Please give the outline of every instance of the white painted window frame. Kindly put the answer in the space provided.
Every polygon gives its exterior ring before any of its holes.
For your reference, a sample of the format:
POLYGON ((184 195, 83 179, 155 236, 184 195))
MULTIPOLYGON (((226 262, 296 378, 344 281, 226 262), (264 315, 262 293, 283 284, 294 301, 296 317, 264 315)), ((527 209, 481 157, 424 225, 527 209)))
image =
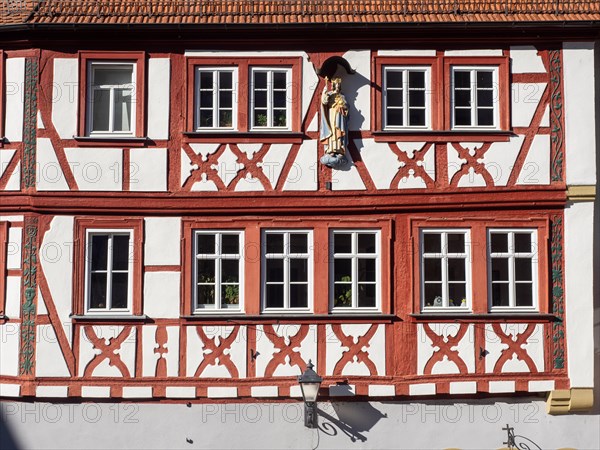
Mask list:
POLYGON ((263 229, 261 232, 261 311, 265 314, 274 313, 278 314, 283 313, 309 313, 313 311, 314 299, 314 257, 313 230, 307 229, 263 229), (266 263, 267 259, 284 259, 284 306, 281 308, 266 308, 266 263), (289 272, 290 258, 307 259, 307 308, 291 308, 289 291, 290 281, 289 272), (266 250, 266 236, 269 234, 284 234, 284 253, 269 254, 266 250), (290 234, 307 234, 307 253, 303 254, 294 253, 290 253, 289 238, 290 234))
POLYGON ((268 131, 268 130, 287 131, 292 130, 292 75, 292 67, 252 66, 250 69, 250 87, 249 122, 251 130, 268 131), (273 125, 273 72, 286 72, 286 127, 276 126, 273 125), (257 126, 254 122, 255 96, 254 81, 255 72, 267 72, 267 126, 257 126))
POLYGON ((210 130, 221 131, 234 131, 238 129, 237 121, 238 115, 238 67, 234 66, 230 67, 222 67, 214 66, 210 67, 202 66, 196 66, 195 71, 194 106, 194 127, 198 132, 210 130), (232 127, 218 127, 219 103, 219 94, 220 90, 218 73, 227 72, 232 73, 232 127), (199 122, 200 120, 200 74, 203 72, 212 72, 213 76, 213 108, 213 126, 209 127, 201 127, 199 122))
POLYGON ((88 61, 87 74, 88 85, 87 88, 86 111, 86 127, 87 135, 91 137, 131 137, 136 136, 136 116, 137 112, 136 101, 137 63, 125 61, 88 61), (131 126, 129 131, 113 131, 114 121, 114 89, 131 88, 131 126), (110 89, 109 116, 109 130, 105 131, 93 131, 93 107, 94 91, 97 89, 106 89, 110 89), (117 68, 130 67, 132 70, 132 81, 131 85, 112 85, 94 86, 94 72, 96 68, 112 67, 117 68))
POLYGON ((432 115, 431 100, 431 66, 427 65, 419 66, 388 65, 383 67, 383 83, 382 102, 384 130, 431 130, 432 115), (406 125, 409 121, 409 80, 408 73, 412 71, 425 72, 425 126, 420 126, 406 125), (387 82, 387 76, 388 72, 403 72, 403 123, 406 124, 401 126, 395 125, 388 125, 388 121, 387 112, 388 108, 387 103, 387 95, 388 91, 387 82))
POLYGON ((420 243, 419 252, 420 268, 421 312, 463 313, 472 311, 472 287, 471 231, 467 228, 424 228, 420 230, 420 243), (424 261, 429 258, 442 260, 442 307, 425 307, 425 272, 424 261), (465 258, 465 291, 466 307, 449 306, 449 291, 448 270, 448 258, 465 258), (424 253, 424 234, 442 234, 441 249, 441 253, 424 253), (448 253, 448 234, 460 234, 465 235, 465 249, 464 253, 448 253))
POLYGON ((382 275, 381 240, 381 230, 377 229, 331 229, 329 235, 329 245, 331 257, 329 259, 329 309, 331 313, 364 313, 371 312, 376 313, 381 312, 382 298, 381 289, 382 285, 381 280, 382 275), (334 307, 335 282, 334 277, 334 265, 336 257, 352 260, 352 307, 334 307), (376 290, 376 300, 375 307, 358 307, 358 259, 374 259, 376 262, 376 278, 375 282, 376 290), (352 234, 352 251, 349 253, 335 253, 334 240, 336 234, 352 234), (374 254, 358 252, 358 234, 371 234, 375 235, 375 242, 376 248, 374 254))
POLYGON ((244 312, 244 292, 245 288, 244 277, 244 232, 240 230, 203 230, 194 230, 193 237, 193 266, 192 271, 193 295, 193 314, 238 314, 244 312), (239 280, 239 303, 237 308, 223 308, 221 298, 221 285, 222 285, 220 264, 216 264, 215 271, 215 308, 198 307, 197 290, 198 281, 197 278, 197 261, 200 259, 207 259, 213 261, 226 259, 233 260, 238 260, 239 280), (215 255, 206 255, 196 253, 197 245, 197 237, 202 234, 214 234, 218 236, 218 240, 215 244, 215 255), (228 255, 223 255, 221 251, 222 235, 234 235, 238 236, 239 244, 239 252, 236 256, 228 255))
POLYGON ((489 228, 487 231, 487 259, 488 281, 488 307, 490 312, 535 312, 539 311, 539 275, 538 230, 530 228, 489 228), (509 271, 509 306, 504 306, 494 307, 492 301, 492 257, 499 258, 506 258, 510 261, 508 265, 509 271), (531 258, 532 262, 532 306, 516 306, 516 286, 519 282, 515 280, 515 258, 531 258), (531 237, 532 252, 516 252, 514 244, 514 233, 529 233, 531 237), (493 253, 491 250, 491 234, 508 234, 508 252, 497 252, 493 253))
POLYGON ((133 229, 109 229, 95 228, 86 230, 86 240, 85 259, 86 263, 85 276, 85 315, 113 315, 132 314, 133 302, 134 253, 135 237, 133 229), (129 252, 128 269, 127 308, 111 308, 112 298, 111 288, 112 286, 112 257, 112 243, 115 235, 129 235, 129 252), (91 293, 92 237, 95 235, 108 235, 109 237, 107 248, 108 253, 107 258, 107 307, 103 309, 94 309, 90 308, 91 293))
POLYGON ((493 65, 484 65, 480 66, 476 65, 451 65, 450 81, 451 85, 450 94, 451 99, 450 104, 451 128, 455 130, 500 130, 500 108, 499 79, 499 66, 493 65), (476 71, 483 71, 492 72, 493 76, 492 80, 493 90, 493 115, 494 125, 476 125, 477 121, 477 80, 476 71), (471 83, 471 105, 470 109, 471 117, 471 125, 455 125, 455 85, 454 80, 456 71, 470 71, 471 83))

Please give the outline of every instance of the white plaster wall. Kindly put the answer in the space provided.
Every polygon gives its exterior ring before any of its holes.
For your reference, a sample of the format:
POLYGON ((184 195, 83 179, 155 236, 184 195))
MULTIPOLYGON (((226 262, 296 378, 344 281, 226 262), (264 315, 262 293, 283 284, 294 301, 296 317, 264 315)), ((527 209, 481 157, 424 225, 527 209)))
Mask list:
MULTIPOLYGON (((374 364, 377 371, 377 376, 384 376, 386 371, 385 362, 385 327, 382 325, 377 325, 377 329, 370 341, 368 347, 363 347, 363 349, 374 364)), ((326 351, 326 375, 332 375, 336 365, 348 348, 342 345, 329 323, 326 327, 327 338, 326 351)), ((353 337, 353 341, 357 342, 360 336, 365 335, 372 324, 344 324, 341 328, 345 335, 353 337)), ((369 375, 368 367, 363 363, 359 363, 354 357, 354 361, 349 362, 342 370, 342 375, 347 375, 351 376, 360 375, 369 375)))
MULTIPOLYGON (((206 355, 212 353, 203 343, 198 334, 195 326, 186 327, 187 337, 187 377, 194 377, 196 371, 206 355)), ((246 327, 241 326, 237 335, 231 345, 229 350, 225 350, 224 354, 229 354, 233 363, 236 367, 240 378, 246 378, 246 338, 247 334, 246 327)), ((203 326, 202 328, 208 339, 213 339, 217 346, 234 331, 234 326, 215 326, 203 326)), ((200 378, 208 378, 212 377, 221 378, 231 378, 232 376, 226 367, 216 363, 206 367, 206 369, 200 374, 200 378)))
POLYGON ((596 145, 594 132, 596 125, 595 104, 596 98, 593 94, 595 89, 594 58, 594 44, 582 42, 564 43, 563 48, 564 100, 564 111, 566 135, 565 143, 566 157, 566 180, 568 185, 592 185, 596 183, 596 145))
POLYGON ((122 190, 122 180, 123 158, 122 149, 106 148, 66 148, 65 151, 68 162, 80 191, 118 191, 122 190))
POLYGON ((145 227, 144 260, 144 265, 180 265, 181 226, 181 218, 175 217, 161 217, 159 218, 149 217, 144 219, 145 227))
POLYGON ((77 134, 79 88, 78 90, 79 66, 78 58, 56 58, 54 61, 53 96, 52 101, 52 121, 57 132, 62 139, 69 139, 77 134))
POLYGON ((366 190, 366 188, 351 156, 350 152, 346 152, 347 163, 342 170, 332 170, 331 180, 332 184, 332 191, 358 190, 366 190))
POLYGON ((36 376, 43 377, 69 377, 70 374, 52 325, 40 325, 37 327, 36 346, 36 369, 35 367, 36 376))
POLYGON ((538 50, 532 45, 525 45, 521 46, 510 46, 511 70, 512 73, 545 73, 546 71, 541 56, 538 55, 538 50))
POLYGON ((492 144, 482 159, 482 161, 492 178, 495 186, 506 186, 510 177, 512 171, 517 157, 524 141, 525 135, 518 135, 516 136, 511 136, 509 142, 497 142, 492 144))
MULTIPOLYGON (((156 373, 156 366, 160 355, 154 351, 158 348, 155 335, 157 327, 153 325, 147 325, 142 328, 143 359, 142 376, 147 377, 154 377, 156 373)), ((166 362, 167 376, 178 376, 179 354, 179 326, 171 326, 166 327, 167 333, 167 341, 164 346, 168 351, 162 355, 166 362)))
POLYGON ((21 173, 21 162, 19 161, 15 167, 5 187, 4 191, 18 191, 22 188, 20 187, 21 173))
POLYGON ((11 319, 20 317, 20 310, 21 288, 21 276, 6 276, 6 286, 5 309, 4 314, 11 319))
POLYGON ((317 152, 317 140, 305 140, 302 144, 300 148, 283 187, 283 191, 313 191, 317 190, 318 163, 317 152))
POLYGON ((69 188, 53 147, 51 140, 48 138, 37 138, 36 169, 36 177, 37 189, 41 191, 68 191, 69 188))
POLYGON ((144 313, 153 318, 178 318, 180 310, 180 280, 181 276, 180 272, 147 272, 144 276, 144 294, 143 299, 144 313))
POLYGON ((386 143, 378 143, 371 139, 355 139, 354 143, 360 154, 362 160, 367 168, 374 183, 377 189, 390 189, 390 185, 399 168, 404 165, 392 151, 386 143))
POLYGON ((18 227, 10 227, 8 231, 7 247, 6 252, 6 269, 18 269, 21 267, 22 233, 22 228, 18 227))
POLYGON ((169 87, 170 79, 170 60, 167 58, 150 58, 148 62, 148 103, 147 107, 148 113, 148 136, 152 139, 169 139, 169 123, 170 101, 169 87))
POLYGON ((546 185, 550 184, 550 135, 535 135, 527 156, 525 160, 521 171, 517 180, 517 184, 524 185, 546 185))
MULTIPOLYGON (((113 353, 119 355, 121 360, 127 368, 131 377, 135 377, 136 329, 132 327, 127 337, 120 346, 120 349, 112 349, 113 353)), ((79 376, 83 376, 86 368, 96 355, 100 354, 100 349, 96 349, 91 341, 85 333, 86 328, 82 327, 80 331, 79 368, 79 376)), ((110 325, 94 325, 93 330, 98 338, 103 339, 107 344, 111 338, 116 339, 123 332, 124 326, 110 325)), ((115 366, 110 365, 108 359, 105 358, 99 365, 95 367, 91 375, 93 377, 111 377, 122 378, 123 376, 119 369, 115 366)))
POLYGON ((348 117, 348 130, 366 130, 370 129, 371 120, 370 115, 371 89, 370 85, 371 79, 371 50, 353 50, 345 53, 344 57, 356 72, 354 75, 349 75, 339 66, 336 76, 342 77, 342 92, 346 98, 349 106, 348 117))
POLYGON ((167 190, 168 173, 167 162, 167 148, 154 148, 150 149, 140 148, 130 149, 130 191, 163 192, 167 190))
POLYGON ((22 141, 23 124, 24 98, 25 58, 8 58, 5 62, 5 125, 4 132, 7 139, 12 142, 18 142, 22 141))
POLYGON ((16 152, 16 150, 12 149, 1 149, 0 152, 0 177, 2 177, 7 169, 12 159, 16 152))
POLYGON ((17 376, 19 372, 19 354, 20 332, 20 324, 14 323, 5 323, 4 325, 0 325, 0 375, 17 376))
POLYGON ((590 202, 569 203, 565 211, 565 286, 566 330, 568 365, 570 384, 572 388, 590 388, 594 386, 594 338, 593 334, 594 320, 594 309, 593 302, 594 282, 598 282, 593 271, 593 254, 591 250, 594 239, 593 229, 594 205, 590 202))
POLYGON ((270 148, 263 158, 262 163, 256 165, 262 168, 261 169, 270 182, 272 187, 275 188, 276 186, 288 156, 291 149, 291 144, 272 144, 270 148))
POLYGON ((547 86, 547 83, 513 83, 511 89, 511 122, 513 127, 529 127, 531 123, 542 96, 547 86))

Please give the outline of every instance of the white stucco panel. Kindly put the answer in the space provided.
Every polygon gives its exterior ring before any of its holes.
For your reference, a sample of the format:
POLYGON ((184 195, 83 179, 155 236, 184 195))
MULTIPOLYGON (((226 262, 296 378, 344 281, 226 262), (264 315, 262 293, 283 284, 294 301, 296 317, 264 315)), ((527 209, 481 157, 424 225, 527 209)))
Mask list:
POLYGON ((14 323, 5 323, 4 325, 0 325, 0 343, 1 347, 0 356, 0 375, 13 376, 17 376, 19 373, 19 355, 20 333, 20 324, 14 323))
POLYGON ((20 191, 21 189, 20 182, 21 184, 21 162, 19 161, 15 167, 4 189, 6 191, 20 191))
POLYGON ((69 189, 62 169, 60 165, 51 141, 49 138, 38 138, 37 141, 36 165, 37 173, 36 181, 38 190, 43 191, 68 191, 69 189))
POLYGON ((73 259, 73 231, 74 221, 73 217, 67 216, 57 216, 52 219, 50 227, 43 239, 40 259, 58 316, 65 332, 68 341, 71 343, 71 320, 69 316, 72 311, 72 289, 73 259), (50 258, 44 256, 44 249, 53 248, 58 256, 50 258))
POLYGON ((511 116, 512 126, 517 127, 528 127, 531 123, 542 96, 548 83, 513 83, 511 90, 512 105, 511 106, 511 116))
POLYGON ((47 315, 48 313, 45 300, 44 301, 43 295, 41 291, 38 286, 37 297, 37 314, 40 315, 47 315))
MULTIPOLYGON (((485 324, 485 336, 486 338, 485 349, 487 353, 485 357, 485 367, 486 373, 492 373, 499 359, 502 355, 509 347, 495 332, 491 324, 485 324)), ((524 344, 520 346, 533 362, 537 371, 541 373, 544 369, 544 333, 542 324, 536 324, 533 332, 524 344)), ((523 358, 513 353, 510 359, 505 362, 500 370, 503 373, 527 373, 531 371, 523 358)), ((504 334, 508 335, 513 343, 526 329, 529 324, 509 323, 504 323, 500 325, 504 334)))
POLYGON ((6 276, 6 286, 5 309, 4 313, 7 317, 12 319, 20 317, 21 310, 20 306, 21 294, 21 276, 6 276))
MULTIPOLYGON (((372 325, 377 327, 377 329, 369 342, 368 346, 363 346, 362 351, 366 352, 367 356, 374 364, 377 374, 371 374, 374 376, 383 376, 386 374, 385 359, 385 327, 382 325, 372 325)), ((349 350, 347 347, 343 346, 330 325, 326 325, 326 332, 327 339, 326 350, 326 375, 332 375, 338 362, 344 353, 349 350)), ((352 360, 342 368, 342 375, 355 376, 370 375, 370 371, 366 364, 358 361, 356 355, 352 360)), ((360 337, 365 335, 371 326, 371 324, 345 324, 341 327, 343 333, 347 336, 351 336, 356 343, 360 337)))
MULTIPOLYGON (((427 334, 424 327, 430 328, 433 333, 439 336, 443 336, 443 341, 446 342, 458 335, 460 328, 460 324, 448 323, 437 323, 433 324, 418 324, 418 331, 417 362, 417 373, 422 376, 427 363, 435 353, 442 350, 438 346, 434 345, 432 340, 427 334)), ((468 325, 467 330, 463 337, 454 345, 450 347, 450 351, 455 352, 465 365, 469 374, 475 371, 474 348, 474 332, 473 325, 468 325)), ((449 359, 446 351, 443 359, 435 363, 431 368, 431 375, 446 374, 459 374, 460 370, 457 364, 449 359)))
POLYGON ((390 185, 398 170, 402 165, 387 143, 377 143, 372 139, 355 139, 354 142, 356 148, 360 154, 361 158, 367 169, 377 189, 390 189, 390 185))
POLYGON ((261 163, 257 164, 261 169, 271 184, 272 188, 275 188, 291 149, 292 144, 271 144, 270 148, 263 158, 261 163))
MULTIPOLYGON (((187 377, 194 377, 196 372, 205 357, 214 351, 200 339, 197 327, 191 326, 187 328, 187 377)), ((231 362, 237 370, 239 378, 246 378, 246 327, 241 326, 238 331, 229 348, 223 351, 223 355, 229 356, 231 362)), ((200 326, 208 340, 212 340, 216 348, 222 345, 225 339, 235 332, 235 326, 200 326)), ((227 366, 228 363, 224 362, 221 357, 217 357, 215 361, 208 365, 199 375, 200 378, 234 378, 227 366)))
POLYGON ((248 159, 252 160, 255 154, 260 151, 264 144, 260 143, 239 143, 241 144, 237 144, 238 149, 245 154, 248 159))
POLYGON ((8 58, 5 62, 5 90, 4 94, 5 98, 5 125, 4 129, 5 137, 11 142, 21 142, 23 130, 24 104, 25 61, 25 58, 8 58))
POLYGON ((162 217, 158 218, 152 217, 144 218, 145 230, 144 255, 144 265, 180 265, 181 228, 181 218, 177 217, 162 217))
MULTIPOLYGON (((147 325, 142 328, 143 359, 142 376, 147 377, 156 377, 157 363, 160 357, 159 345, 156 341, 156 332, 157 326, 151 325, 147 325)), ((162 354, 162 358, 166 361, 167 377, 178 376, 179 356, 179 326, 171 326, 166 327, 167 335, 167 342, 163 345, 163 349, 167 351, 162 354)))
MULTIPOLYGON (((106 345, 110 345, 111 340, 115 340, 124 330, 125 326, 109 325, 95 326, 91 327, 81 327, 80 332, 79 371, 79 376, 83 376, 86 368, 96 355, 100 355, 102 353, 100 349, 95 348, 92 342, 85 333, 86 328, 92 328, 98 338, 103 339, 106 345)), ((136 329, 132 326, 127 337, 122 343, 118 349, 113 349, 112 352, 120 357, 120 359, 127 369, 131 377, 135 376, 136 329)), ((116 377, 120 378, 124 376, 116 366, 110 366, 108 358, 104 358, 100 364, 94 368, 91 376, 96 377, 116 377)))
POLYGON ((169 58, 150 58, 148 62, 148 103, 147 107, 148 113, 148 136, 152 139, 169 139, 169 123, 170 101, 169 87, 170 79, 170 62, 169 58))
POLYGON ((509 142, 496 142, 492 144, 482 159, 486 169, 490 174, 494 182, 494 186, 506 186, 510 177, 513 167, 522 145, 525 137, 524 135, 518 135, 514 137, 511 136, 509 142))
POLYGON ((57 132, 62 139, 69 139, 77 134, 79 88, 78 90, 79 68, 78 58, 56 58, 54 61, 53 94, 52 103, 52 121, 57 132))
POLYGON ((245 176, 238 180, 238 182, 236 183, 234 191, 239 192, 247 192, 260 191, 264 191, 263 185, 259 179, 254 177, 249 172, 245 176))
POLYGON ((168 170, 167 165, 167 148, 154 148, 150 149, 140 148, 130 149, 130 191, 163 192, 167 191, 168 170))
POLYGON ((36 369, 35 367, 36 376, 45 377, 69 377, 70 374, 56 335, 52 325, 40 325, 37 327, 36 360, 36 369))
POLYGON ((229 146, 228 146, 219 157, 216 164, 212 164, 211 168, 216 170, 219 176, 225 185, 228 186, 235 178, 240 170, 241 170, 246 166, 238 161, 239 157, 233 152, 229 146))
POLYGON ((346 152, 345 156, 349 162, 344 167, 339 170, 332 170, 331 180, 332 184, 332 191, 359 190, 366 190, 364 183, 357 169, 351 156, 350 152, 346 152))
POLYGON ((68 162, 78 186, 81 191, 118 191, 122 190, 123 154, 122 149, 108 148, 66 148, 65 151, 68 162))
POLYGON ((534 138, 516 183, 522 185, 546 185, 550 184, 550 135, 536 135, 534 138))
POLYGON ((283 188, 284 191, 317 191, 318 162, 317 153, 317 140, 308 140, 303 142, 289 172, 283 188))
POLYGON ((180 272, 146 272, 144 276, 144 292, 143 301, 145 314, 153 318, 178 318, 180 310, 179 306, 180 292, 180 280, 181 276, 180 272))
POLYGON ((20 269, 21 267, 22 236, 22 227, 13 227, 11 226, 8 231, 8 235, 6 253, 6 269, 20 269))
POLYGON ((359 130, 370 129, 371 123, 370 112, 371 90, 371 50, 352 50, 345 53, 344 57, 356 72, 352 75, 347 74, 343 68, 339 67, 336 76, 342 77, 342 86, 341 90, 345 97, 349 107, 348 116, 348 126, 349 130, 359 130))
POLYGON ((7 169, 14 156, 16 152, 16 150, 12 149, 0 149, 0 177, 2 177, 7 169))
POLYGON ((521 46, 510 46, 511 70, 512 73, 545 73, 546 71, 543 61, 536 48, 531 45, 525 45, 521 46))

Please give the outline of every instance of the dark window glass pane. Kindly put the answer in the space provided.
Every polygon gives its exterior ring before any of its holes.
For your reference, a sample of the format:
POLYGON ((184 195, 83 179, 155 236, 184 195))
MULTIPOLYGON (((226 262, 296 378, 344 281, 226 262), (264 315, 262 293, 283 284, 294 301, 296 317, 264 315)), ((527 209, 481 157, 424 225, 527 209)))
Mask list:
POLYGON ((426 307, 443 307, 442 296, 442 283, 427 283, 424 287, 424 303, 426 307))
POLYGON ((107 270, 107 259, 108 239, 108 235, 93 235, 91 243, 91 271, 100 270, 107 270))
POLYGON ((358 235, 358 253, 375 253, 376 249, 376 243, 374 234, 360 233, 358 235))
POLYGON ((457 88, 470 88, 470 72, 466 71, 455 71, 454 74, 454 86, 457 88))
POLYGON ((359 284, 358 289, 358 307, 376 307, 376 285, 372 284, 359 284))
POLYGON ((113 235, 113 270, 127 270, 129 263, 129 235, 113 235))
POLYGON ((284 306, 284 293, 282 284, 271 284, 266 286, 266 308, 280 308, 284 306))
POLYGON ((254 87, 257 89, 266 89, 267 87, 267 73, 265 72, 254 72, 254 87))
POLYGON ((220 92, 219 93, 219 107, 222 108, 231 108, 232 106, 232 97, 233 95, 231 91, 222 91, 220 92))
POLYGON ((424 107, 425 105, 425 91, 419 91, 421 90, 416 91, 413 90, 409 91, 409 106, 414 107, 424 107))
POLYGON ((468 109, 455 109, 455 125, 460 126, 467 126, 471 125, 471 111, 468 109))
POLYGON ((106 300, 107 278, 106 273, 91 273, 90 300, 90 308, 95 309, 99 308, 103 309, 107 307, 106 300))
POLYGON ((409 125, 414 126, 424 126, 426 123, 426 111, 423 109, 413 109, 409 110, 409 125))
POLYGON ((465 266, 466 262, 464 258, 448 258, 448 281, 466 281, 466 273, 465 266))
POLYGON ((215 260, 211 259, 198 259, 197 262, 197 283, 215 283, 215 260))
POLYGON ((286 89, 286 87, 287 77, 285 72, 274 72, 273 75, 273 85, 274 89, 286 89))
POLYGON ((308 290, 306 284, 290 284, 290 308, 304 308, 308 306, 308 290))
POLYGON ((213 105, 213 92, 211 91, 202 91, 200 94, 200 107, 205 108, 211 108, 213 105))
POLYGON ((132 95, 130 89, 115 89, 114 94, 113 128, 113 131, 129 131, 131 128, 131 109, 132 95))
POLYGON ((215 254, 215 234, 197 234, 197 254, 215 254))
POLYGON ((198 285, 197 288, 197 305, 215 305, 215 289, 214 285, 198 285))
POLYGON ((390 126, 403 126, 403 110, 401 109, 387 109, 387 125, 390 126))
POLYGON ((441 234, 425 233, 423 235, 424 251, 426 253, 441 253, 441 234))
POLYGON ((477 111, 477 121, 479 126, 491 126, 494 124, 493 111, 492 109, 484 109, 478 108, 477 111))
POLYGON ((508 235, 505 233, 492 233, 490 238, 491 242, 491 253, 503 253, 508 252, 508 235))
POLYGON ((211 109, 209 110, 202 110, 200 111, 199 124, 200 127, 212 127, 213 125, 213 110, 211 109))
POLYGON ((239 254, 239 236, 232 234, 223 234, 221 237, 222 246, 221 251, 222 254, 239 254))
POLYGON ((388 90, 386 96, 387 106, 402 107, 403 105, 403 91, 401 90, 388 90))
POLYGON ((534 305, 533 304, 532 284, 528 283, 516 283, 516 306, 521 307, 530 306, 534 305))
POLYGON ((298 234, 294 233, 290 235, 290 247, 289 252, 293 254, 305 254, 308 252, 307 243, 308 239, 306 234, 298 234))
POLYGON ((398 88, 402 87, 402 85, 403 73, 399 71, 386 71, 386 86, 389 88, 398 88))
POLYGON ((290 259, 290 266, 289 270, 290 270, 289 276, 291 282, 303 282, 308 281, 308 261, 305 259, 290 259))
POLYGON ((447 248, 448 253, 465 253, 465 235, 461 233, 450 233, 447 235, 448 245, 448 250, 447 248))
POLYGON ((352 260, 350 259, 336 258, 334 262, 334 281, 351 281, 352 277, 352 260))
POLYGON ((267 91, 256 91, 255 94, 254 99, 254 103, 255 107, 260 108, 266 108, 267 106, 267 91))
POLYGON ((230 283, 239 282, 239 260, 221 260, 221 281, 224 283, 230 283))
POLYGON ((522 252, 528 253, 532 251, 531 240, 531 233, 515 233, 514 236, 515 249, 514 251, 519 253, 522 252))
POLYGON ((281 259, 266 259, 266 278, 267 282, 283 282, 284 276, 284 261, 281 259))
POLYGON ((506 258, 492 258, 492 274, 491 272, 492 281, 509 281, 509 273, 508 264, 509 260, 506 258))
POLYGON ((200 89, 213 89, 213 73, 211 72, 201 72, 200 75, 200 89))
POLYGON ((224 308, 236 308, 239 304, 239 285, 226 285, 221 285, 221 303, 224 308))
POLYGON ((352 253, 352 235, 343 233, 335 233, 334 236, 334 252, 339 254, 340 253, 352 253))
POLYGON ((492 305, 496 307, 505 306, 509 306, 509 287, 508 283, 492 283, 492 305))
POLYGON ((112 295, 111 293, 112 308, 127 308, 128 286, 128 273, 113 273, 112 276, 112 295))
POLYGON ((471 94, 470 90, 455 90, 455 94, 454 98, 455 102, 455 106, 460 107, 469 107, 471 104, 471 94))
POLYGON ((273 103, 275 108, 285 108, 286 106, 286 97, 287 95, 285 91, 275 91, 273 94, 273 103))
POLYGON ((435 258, 425 258, 424 261, 424 281, 442 281, 442 260, 435 258))
POLYGON ((109 131, 109 126, 110 92, 107 90, 95 89, 93 95, 92 116, 92 131, 109 131))
POLYGON ((286 110, 274 110, 273 113, 273 126, 276 127, 286 127, 287 125, 287 114, 286 110))
POLYGON ((493 73, 490 71, 478 71, 477 74, 477 87, 480 88, 492 88, 493 86, 493 73))
POLYGON ((256 109, 254 112, 254 125, 257 126, 263 127, 268 125, 267 113, 267 109, 256 109))
POLYGON ((533 281, 532 274, 532 265, 531 258, 515 258, 515 280, 520 281, 533 281))
POLYGON ((477 93, 477 103, 479 107, 483 107, 485 106, 489 107, 493 106, 493 90, 478 90, 477 93))
POLYGON ((448 287, 449 287, 449 307, 455 307, 466 306, 466 287, 464 283, 450 283, 448 287), (463 306, 463 300, 465 301, 463 306))
POLYGON ((358 281, 361 282, 368 281, 372 281, 372 282, 376 281, 376 259, 365 259, 359 258, 357 262, 358 264, 358 281))
POLYGON ((221 110, 219 113, 219 122, 218 126, 221 127, 231 127, 232 125, 232 119, 233 115, 231 110, 221 110))
POLYGON ((409 73, 409 87, 412 88, 420 88, 424 89, 425 87, 425 72, 411 71, 409 73))
POLYGON ((232 85, 233 75, 231 72, 220 72, 219 75, 219 85, 220 89, 232 89, 232 85))
POLYGON ((283 248, 284 238, 283 234, 275 233, 266 233, 266 251, 268 254, 272 253, 283 254, 283 248))
POLYGON ((104 68, 96 68, 94 71, 94 85, 98 86, 103 85, 130 85, 132 82, 132 68, 127 68, 108 67, 104 68))
POLYGON ((343 284, 335 284, 334 289, 334 307, 352 307, 352 289, 351 284, 343 284))

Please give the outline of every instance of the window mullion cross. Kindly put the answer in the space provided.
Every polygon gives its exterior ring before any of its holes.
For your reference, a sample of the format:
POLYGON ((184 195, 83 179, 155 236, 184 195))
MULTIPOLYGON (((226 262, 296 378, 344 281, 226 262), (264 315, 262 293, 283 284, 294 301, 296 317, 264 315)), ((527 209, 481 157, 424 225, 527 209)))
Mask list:
POLYGON ((477 119, 477 72, 473 69, 471 72, 471 126, 478 126, 477 119))
POLYGON ((443 307, 449 307, 449 286, 447 266, 448 265, 447 244, 447 233, 443 232, 442 235, 442 262, 441 266, 442 270, 442 275, 443 297, 443 307))
POLYGON ((114 108, 115 90, 114 86, 110 86, 109 89, 109 121, 108 128, 111 133, 114 131, 114 108))
POLYGON ((107 253, 107 279, 106 306, 107 310, 112 310, 112 288, 113 266, 113 234, 108 234, 107 253))
POLYGON ((213 127, 218 127, 219 125, 218 119, 219 113, 219 97, 218 93, 219 89, 219 72, 215 70, 213 73, 213 127))
POLYGON ((284 308, 288 309, 290 306, 290 295, 291 287, 289 273, 290 258, 289 253, 289 233, 285 232, 284 235, 284 240, 283 257, 284 261, 283 265, 284 271, 284 290, 283 288, 284 296, 284 308))
POLYGON ((408 70, 404 69, 406 70, 402 70, 403 99, 403 122, 404 126, 410 126, 409 121, 409 91, 408 70))
POLYGON ((221 282, 222 253, 222 247, 221 243, 222 239, 222 235, 218 232, 216 235, 215 275, 215 308, 220 309, 221 307, 221 288, 220 290, 221 282))
POLYGON ((514 237, 514 233, 509 231, 508 236, 508 247, 509 253, 508 258, 509 280, 509 287, 510 285, 509 294, 509 304, 512 308, 516 306, 516 291, 515 272, 514 267, 515 261, 514 254, 515 256, 514 237))
POLYGON ((357 248, 358 250, 357 241, 357 233, 352 233, 351 248, 352 255, 351 256, 351 266, 352 288, 352 304, 353 308, 358 307, 358 281, 357 254, 357 248))
POLYGON ((273 127, 273 87, 274 89, 273 82, 273 71, 267 71, 267 110, 268 118, 267 123, 269 127, 273 127))

